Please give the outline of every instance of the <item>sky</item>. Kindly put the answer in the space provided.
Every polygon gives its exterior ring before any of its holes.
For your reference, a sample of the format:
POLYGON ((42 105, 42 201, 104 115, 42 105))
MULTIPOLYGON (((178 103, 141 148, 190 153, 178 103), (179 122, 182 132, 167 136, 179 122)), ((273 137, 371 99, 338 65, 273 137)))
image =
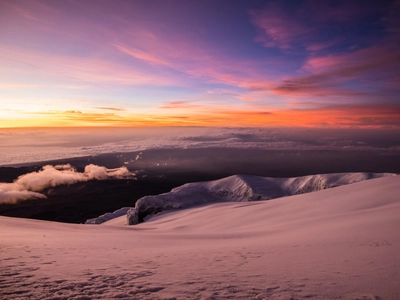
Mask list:
POLYGON ((400 1, 236 1, 232 0, 206 1, 154 1, 82 1, 0 0, 0 128, 23 127, 150 126, 297 127, 362 128, 400 128, 400 1))

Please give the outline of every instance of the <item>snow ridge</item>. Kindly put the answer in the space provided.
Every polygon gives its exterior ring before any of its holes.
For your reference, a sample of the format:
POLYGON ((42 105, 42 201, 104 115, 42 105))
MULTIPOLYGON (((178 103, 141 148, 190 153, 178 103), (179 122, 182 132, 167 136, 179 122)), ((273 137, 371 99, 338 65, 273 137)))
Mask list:
MULTIPOLYGON (((158 195, 146 196, 139 199, 136 203, 134 208, 126 209, 128 224, 131 225, 142 222, 146 216, 152 215, 162 211, 174 209, 181 209, 203 204, 221 202, 243 202, 265 200, 317 191, 376 178, 397 175, 390 173, 367 173, 343 173, 321 174, 290 178, 278 178, 264 177, 249 175, 235 175, 213 181, 203 182, 188 183, 173 189, 169 192, 158 195)), ((90 219, 85 223, 97 224, 102 223, 107 220, 111 219, 111 214, 106 217, 102 216, 98 218, 90 219)), ((121 211, 115 211, 116 217, 121 215, 121 211)))

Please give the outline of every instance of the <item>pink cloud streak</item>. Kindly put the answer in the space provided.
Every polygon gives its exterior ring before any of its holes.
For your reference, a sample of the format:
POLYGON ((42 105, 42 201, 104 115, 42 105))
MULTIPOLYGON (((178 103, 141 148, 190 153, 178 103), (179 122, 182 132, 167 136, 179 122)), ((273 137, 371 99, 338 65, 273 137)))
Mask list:
POLYGON ((251 11, 250 14, 253 22, 261 31, 256 38, 256 42, 261 42, 266 47, 277 47, 283 49, 288 49, 292 48, 292 44, 300 37, 310 33, 311 29, 308 28, 291 16, 288 15, 282 11, 278 5, 271 3, 263 10, 257 11, 251 11))
MULTIPOLYGON (((83 58, 71 56, 65 56, 40 52, 27 51, 16 48, 0 46, 0 59, 5 58, 14 65, 19 65, 19 68, 13 67, 12 72, 22 74, 33 74, 40 70, 52 76, 62 77, 71 79, 97 87, 102 87, 103 83, 113 85, 117 84, 126 85, 171 85, 178 84, 179 80, 170 76, 164 76, 161 74, 155 74, 146 70, 141 70, 118 63, 92 57, 88 58, 83 58)), ((0 69, 8 68, 3 66, 0 69)))
POLYGON ((150 39, 146 39, 140 42, 143 51, 127 45, 113 44, 119 51, 136 59, 157 67, 167 67, 186 74, 190 78, 197 78, 209 83, 224 84, 248 89, 246 88, 261 86, 271 86, 271 80, 267 76, 263 74, 259 63, 247 61, 234 60, 220 53, 216 53, 206 46, 200 44, 166 40, 162 38, 157 38, 153 35, 150 39), (178 45, 175 51, 174 45, 178 45))
MULTIPOLYGON (((398 71, 400 68, 400 53, 391 46, 381 46, 364 49, 348 54, 322 56, 310 57, 304 64, 302 68, 304 75, 294 76, 283 80, 276 86, 272 89, 274 93, 282 95, 294 95, 308 97, 311 95, 320 96, 332 96, 354 97, 371 94, 370 90, 363 91, 359 89, 346 88, 341 85, 344 83, 348 84, 352 80, 370 82, 369 88, 374 88, 375 80, 378 84, 384 80, 390 82, 398 78, 398 71), (379 74, 379 78, 376 78, 376 74, 379 74)), ((376 89, 383 88, 377 86, 376 89)))

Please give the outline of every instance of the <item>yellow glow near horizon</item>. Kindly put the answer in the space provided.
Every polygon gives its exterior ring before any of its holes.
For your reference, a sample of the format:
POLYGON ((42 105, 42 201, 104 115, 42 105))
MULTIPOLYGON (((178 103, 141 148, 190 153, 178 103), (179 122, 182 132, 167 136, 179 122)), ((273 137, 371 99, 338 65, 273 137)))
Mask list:
POLYGON ((342 109, 286 110, 280 110, 268 112, 228 110, 211 108, 207 114, 204 107, 197 112, 192 110, 176 111, 170 114, 162 113, 135 115, 129 112, 104 112, 59 111, 30 113, 13 113, 0 121, 0 128, 23 127, 100 127, 171 126, 201 126, 256 127, 294 126, 311 127, 339 127, 343 128, 350 127, 369 127, 373 128, 384 127, 398 127, 398 112, 382 107, 357 107, 342 109))

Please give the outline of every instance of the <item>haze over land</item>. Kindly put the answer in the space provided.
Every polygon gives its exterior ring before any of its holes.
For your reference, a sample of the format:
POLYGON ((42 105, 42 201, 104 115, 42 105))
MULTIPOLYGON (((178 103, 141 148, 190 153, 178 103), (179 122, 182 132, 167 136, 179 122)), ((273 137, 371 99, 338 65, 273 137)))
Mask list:
MULTIPOLYGON (((243 128, 211 127, 171 127, 137 128, 14 128, 0 129, 0 166, 13 165, 75 157, 88 156, 109 153, 141 152, 143 150, 203 149, 205 158, 213 154, 207 152, 213 148, 225 148, 228 153, 231 149, 252 150, 256 149, 263 150, 298 151, 328 151, 348 153, 352 151, 360 151, 367 155, 372 154, 377 157, 388 156, 396 157, 400 152, 400 131, 396 129, 369 129, 305 128, 298 127, 288 128, 243 128)), ((126 161, 121 159, 120 164, 111 167, 121 167, 123 163, 140 162, 137 157, 133 157, 126 161)), ((239 163, 240 157, 232 157, 232 162, 239 163)), ((242 151, 242 158, 246 158, 246 151, 242 151)), ((192 157, 191 160, 196 161, 197 157, 192 157)))

